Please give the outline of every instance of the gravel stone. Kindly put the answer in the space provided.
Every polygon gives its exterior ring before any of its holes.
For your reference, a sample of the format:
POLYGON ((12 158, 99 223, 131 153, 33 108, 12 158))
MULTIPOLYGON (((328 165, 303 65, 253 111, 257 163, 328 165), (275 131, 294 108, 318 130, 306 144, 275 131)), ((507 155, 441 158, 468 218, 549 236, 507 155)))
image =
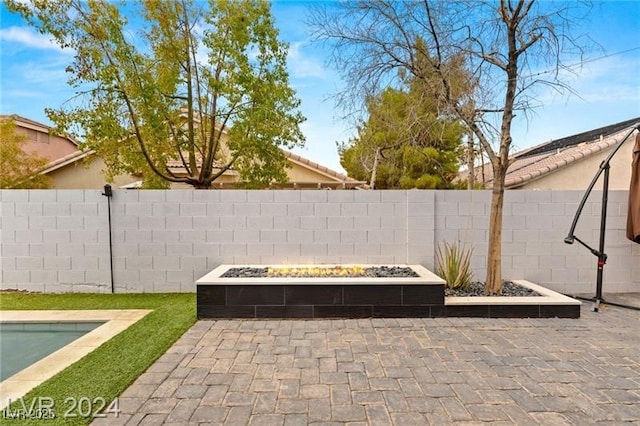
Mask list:
MULTIPOLYGON (((484 283, 480 282, 473 282, 466 290, 445 288, 445 296, 451 296, 464 297, 473 296, 520 297, 541 296, 540 294, 530 289, 515 284, 509 281, 503 281, 502 294, 490 295, 484 294, 484 283)), ((381 266, 377 267, 366 267, 363 274, 359 276, 350 275, 349 277, 393 278, 419 277, 419 276, 414 270, 409 267, 391 266, 381 266)), ((268 267, 235 267, 228 270, 220 277, 225 278, 264 278, 269 277, 268 272, 268 267)), ((340 277, 338 274, 334 275, 328 274, 323 276, 327 278, 340 277)), ((304 277, 313 278, 315 277, 310 275, 304 277)))
POLYGON ((485 294, 484 289, 484 283, 480 282, 473 282, 468 289, 463 290, 461 289, 455 289, 445 288, 445 296, 465 297, 470 296, 492 296, 499 297, 503 296, 512 297, 522 297, 541 296, 540 294, 528 288, 520 286, 510 281, 503 281, 502 291, 501 294, 491 295, 485 294))

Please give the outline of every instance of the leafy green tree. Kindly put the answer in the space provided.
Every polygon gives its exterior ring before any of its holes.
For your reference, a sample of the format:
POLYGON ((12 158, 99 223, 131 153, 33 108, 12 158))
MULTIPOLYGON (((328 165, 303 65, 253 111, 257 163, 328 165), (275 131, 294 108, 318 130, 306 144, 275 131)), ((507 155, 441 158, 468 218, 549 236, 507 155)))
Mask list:
POLYGON ((390 88, 385 89, 379 96, 369 98, 366 103, 368 118, 358 129, 357 135, 346 143, 339 145, 341 164, 350 175, 357 179, 370 181, 370 187, 383 189, 398 188, 413 188, 430 189, 451 187, 451 181, 456 177, 460 162, 462 132, 464 127, 455 120, 439 117, 431 99, 419 90, 420 85, 410 84, 408 91, 390 88))
POLYGON ((16 132, 14 120, 5 118, 0 120, 0 189, 48 189, 50 182, 49 177, 39 173, 48 163, 47 159, 34 154, 26 152, 23 148, 24 143, 28 138, 24 135, 20 134, 16 132))
POLYGON ((42 32, 52 35, 59 45, 76 51, 75 60, 66 68, 70 75, 69 83, 78 90, 78 95, 60 110, 48 110, 49 117, 61 130, 75 135, 85 148, 91 148, 106 161, 108 176, 124 173, 142 173, 147 186, 167 186, 172 182, 186 183, 196 188, 210 188, 213 181, 232 168, 238 172, 247 186, 255 187, 286 180, 286 160, 279 147, 291 148, 305 142, 299 126, 304 120, 298 109, 300 103, 289 84, 286 68, 287 46, 279 41, 269 3, 263 0, 211 0, 208 4, 194 0, 128 2, 120 6, 102 0, 65 0, 25 2, 10 0, 8 5, 42 32))

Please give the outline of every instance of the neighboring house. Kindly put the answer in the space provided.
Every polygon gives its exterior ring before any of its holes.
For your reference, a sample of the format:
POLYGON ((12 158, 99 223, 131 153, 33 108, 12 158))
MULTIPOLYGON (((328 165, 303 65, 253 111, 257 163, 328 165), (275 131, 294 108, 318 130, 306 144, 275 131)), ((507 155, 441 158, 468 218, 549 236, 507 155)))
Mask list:
MULTIPOLYGON (((102 189, 106 182, 104 175, 104 171, 106 167, 104 160, 96 155, 94 151, 87 150, 83 151, 78 150, 74 153, 59 159, 51 163, 41 172, 50 176, 52 182, 51 189, 102 189)), ((111 185, 114 187, 124 187, 131 184, 136 181, 139 177, 128 175, 120 175, 115 177, 111 185)))
MULTIPOLYGON (((287 161, 286 167, 287 183, 275 183, 269 186, 269 189, 361 189, 366 188, 366 182, 358 181, 303 157, 286 150, 281 149, 287 161)), ((212 183, 213 188, 220 189, 231 189, 239 186, 241 179, 237 171, 232 168, 226 171, 212 183)), ((169 161, 168 168, 175 176, 186 176, 186 171, 181 160, 169 161)), ((231 154, 227 146, 227 131, 223 128, 219 155, 224 158, 229 158, 231 154)), ((183 183, 172 183, 170 188, 175 189, 191 188, 191 186, 183 183)), ((220 170, 223 165, 214 160, 213 169, 214 173, 220 170)), ((137 182, 139 187, 142 182, 137 182)))
MULTIPOLYGON (((617 144, 640 122, 640 117, 625 121, 538 145, 511 155, 512 162, 507 172, 505 183, 506 189, 535 189, 580 190, 588 187, 603 161, 617 144)), ((635 137, 631 136, 623 145, 611 160, 610 167, 609 190, 629 190, 631 173, 632 149, 635 137)), ((484 183, 486 188, 492 188, 493 176, 491 164, 487 163, 482 167, 476 167, 474 171, 476 183, 484 183)), ((467 180, 467 172, 460 173, 460 179, 467 180)), ((602 178, 601 178, 594 189, 602 188, 602 178)))
POLYGON ((310 188, 351 189, 363 189, 367 187, 365 182, 356 180, 298 155, 287 151, 283 151, 291 167, 287 171, 289 179, 288 187, 301 188, 310 188))
POLYGON ((76 141, 71 138, 61 137, 51 134, 51 128, 43 124, 14 114, 15 115, 0 115, 0 119, 14 120, 16 133, 24 135, 26 139, 22 146, 24 151, 28 153, 33 153, 45 158, 52 162, 67 156, 78 152, 78 145, 76 141))
MULTIPOLYGON (((286 171, 288 178, 288 182, 281 184, 274 184, 269 187, 271 189, 362 189, 366 188, 366 183, 361 181, 356 180, 289 151, 282 150, 287 160, 287 167, 286 171)), ((236 187, 241 180, 236 170, 230 169, 213 182, 213 187, 219 189, 231 189, 236 187)), ((172 172, 178 176, 185 171, 180 161, 172 161, 169 165, 172 172)), ((176 183, 171 185, 171 188, 178 189, 192 188, 185 184, 176 183)))
MULTIPOLYGON (((39 173, 48 175, 51 179, 50 189, 102 189, 105 183, 105 179, 103 175, 104 161, 89 150, 80 150, 77 141, 70 137, 57 136, 51 133, 52 128, 36 121, 13 114, 14 115, 0 115, 0 119, 10 119, 14 121, 17 133, 25 135, 27 139, 22 147, 26 152, 36 154, 49 160, 49 164, 39 173)), ((113 182, 113 186, 123 186, 134 182, 136 178, 131 176, 117 176, 113 182)))
MULTIPOLYGON (((104 161, 91 150, 80 150, 76 141, 70 138, 51 135, 51 127, 17 115, 2 115, 0 118, 14 119, 17 132, 26 135, 28 139, 24 146, 25 151, 35 153, 50 160, 49 164, 40 172, 48 175, 51 179, 51 189, 101 189, 105 183, 103 171, 105 167, 104 161)), ((287 172, 289 183, 273 185, 273 189, 291 188, 296 189, 351 189, 365 187, 365 182, 358 181, 293 153, 283 150, 288 162, 287 172)), ((235 187, 240 179, 238 173, 230 169, 214 182, 214 188, 225 189, 235 187)), ((112 186, 119 188, 137 188, 141 186, 140 177, 123 175, 115 178, 112 186)), ((180 161, 172 161, 168 165, 171 170, 178 175, 184 170, 180 161)), ((171 188, 189 189, 193 187, 183 184, 172 184, 171 188)))

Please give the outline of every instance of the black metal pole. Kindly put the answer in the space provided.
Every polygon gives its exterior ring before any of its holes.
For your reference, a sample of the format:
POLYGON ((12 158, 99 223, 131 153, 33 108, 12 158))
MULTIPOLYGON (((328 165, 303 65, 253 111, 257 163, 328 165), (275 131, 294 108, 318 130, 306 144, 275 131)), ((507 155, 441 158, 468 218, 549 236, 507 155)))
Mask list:
POLYGON ((606 223, 608 200, 608 192, 610 167, 609 163, 606 163, 604 169, 604 176, 602 194, 601 216, 600 231, 598 255, 597 268, 596 293, 595 304, 593 308, 594 312, 598 312, 600 303, 603 302, 602 290, 603 282, 604 265, 606 264, 607 256, 604 252, 605 246, 606 223))
POLYGON ((107 197, 108 219, 109 250, 110 271, 110 275, 111 293, 115 293, 114 281, 113 266, 113 257, 112 234, 112 223, 111 216, 110 201, 113 194, 111 185, 105 183, 104 187, 104 191, 102 195, 107 197))

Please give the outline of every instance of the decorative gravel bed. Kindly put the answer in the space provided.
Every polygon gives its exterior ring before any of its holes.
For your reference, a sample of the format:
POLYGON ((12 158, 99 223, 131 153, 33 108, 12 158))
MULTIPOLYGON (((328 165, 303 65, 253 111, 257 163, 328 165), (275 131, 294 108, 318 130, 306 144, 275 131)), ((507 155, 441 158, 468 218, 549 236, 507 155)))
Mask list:
MULTIPOLYGON (((419 275, 409 267, 384 266, 359 268, 359 273, 353 273, 353 269, 337 267, 325 267, 319 266, 300 268, 293 267, 287 268, 283 267, 279 267, 277 276, 282 277, 297 278, 301 277, 310 278, 338 277, 361 278, 371 277, 372 278, 396 278, 419 277, 419 275), (282 273, 283 270, 289 271, 290 273, 282 273)), ((275 276, 269 273, 269 267, 239 267, 237 268, 231 268, 220 276, 223 278, 267 278, 275 276)))
MULTIPOLYGON (((325 266, 311 267, 283 267, 274 268, 264 267, 241 267, 231 268, 220 276, 224 278, 267 278, 276 276, 281 277, 296 278, 305 277, 312 278, 327 277, 332 278, 339 277, 360 278, 364 277, 379 278, 395 278, 418 277, 419 275, 409 267, 388 266, 362 267, 329 267, 325 266)), ((467 290, 445 288, 445 296, 465 297, 474 296, 518 297, 542 296, 533 290, 513 283, 509 281, 503 281, 502 294, 488 295, 484 293, 484 282, 473 282, 467 290)))
POLYGON ((465 297, 472 296, 518 297, 524 297, 541 296, 540 294, 528 288, 517 285, 509 281, 503 281, 502 294, 490 295, 484 293, 484 283, 480 282, 473 282, 467 290, 445 288, 445 296, 465 297))

